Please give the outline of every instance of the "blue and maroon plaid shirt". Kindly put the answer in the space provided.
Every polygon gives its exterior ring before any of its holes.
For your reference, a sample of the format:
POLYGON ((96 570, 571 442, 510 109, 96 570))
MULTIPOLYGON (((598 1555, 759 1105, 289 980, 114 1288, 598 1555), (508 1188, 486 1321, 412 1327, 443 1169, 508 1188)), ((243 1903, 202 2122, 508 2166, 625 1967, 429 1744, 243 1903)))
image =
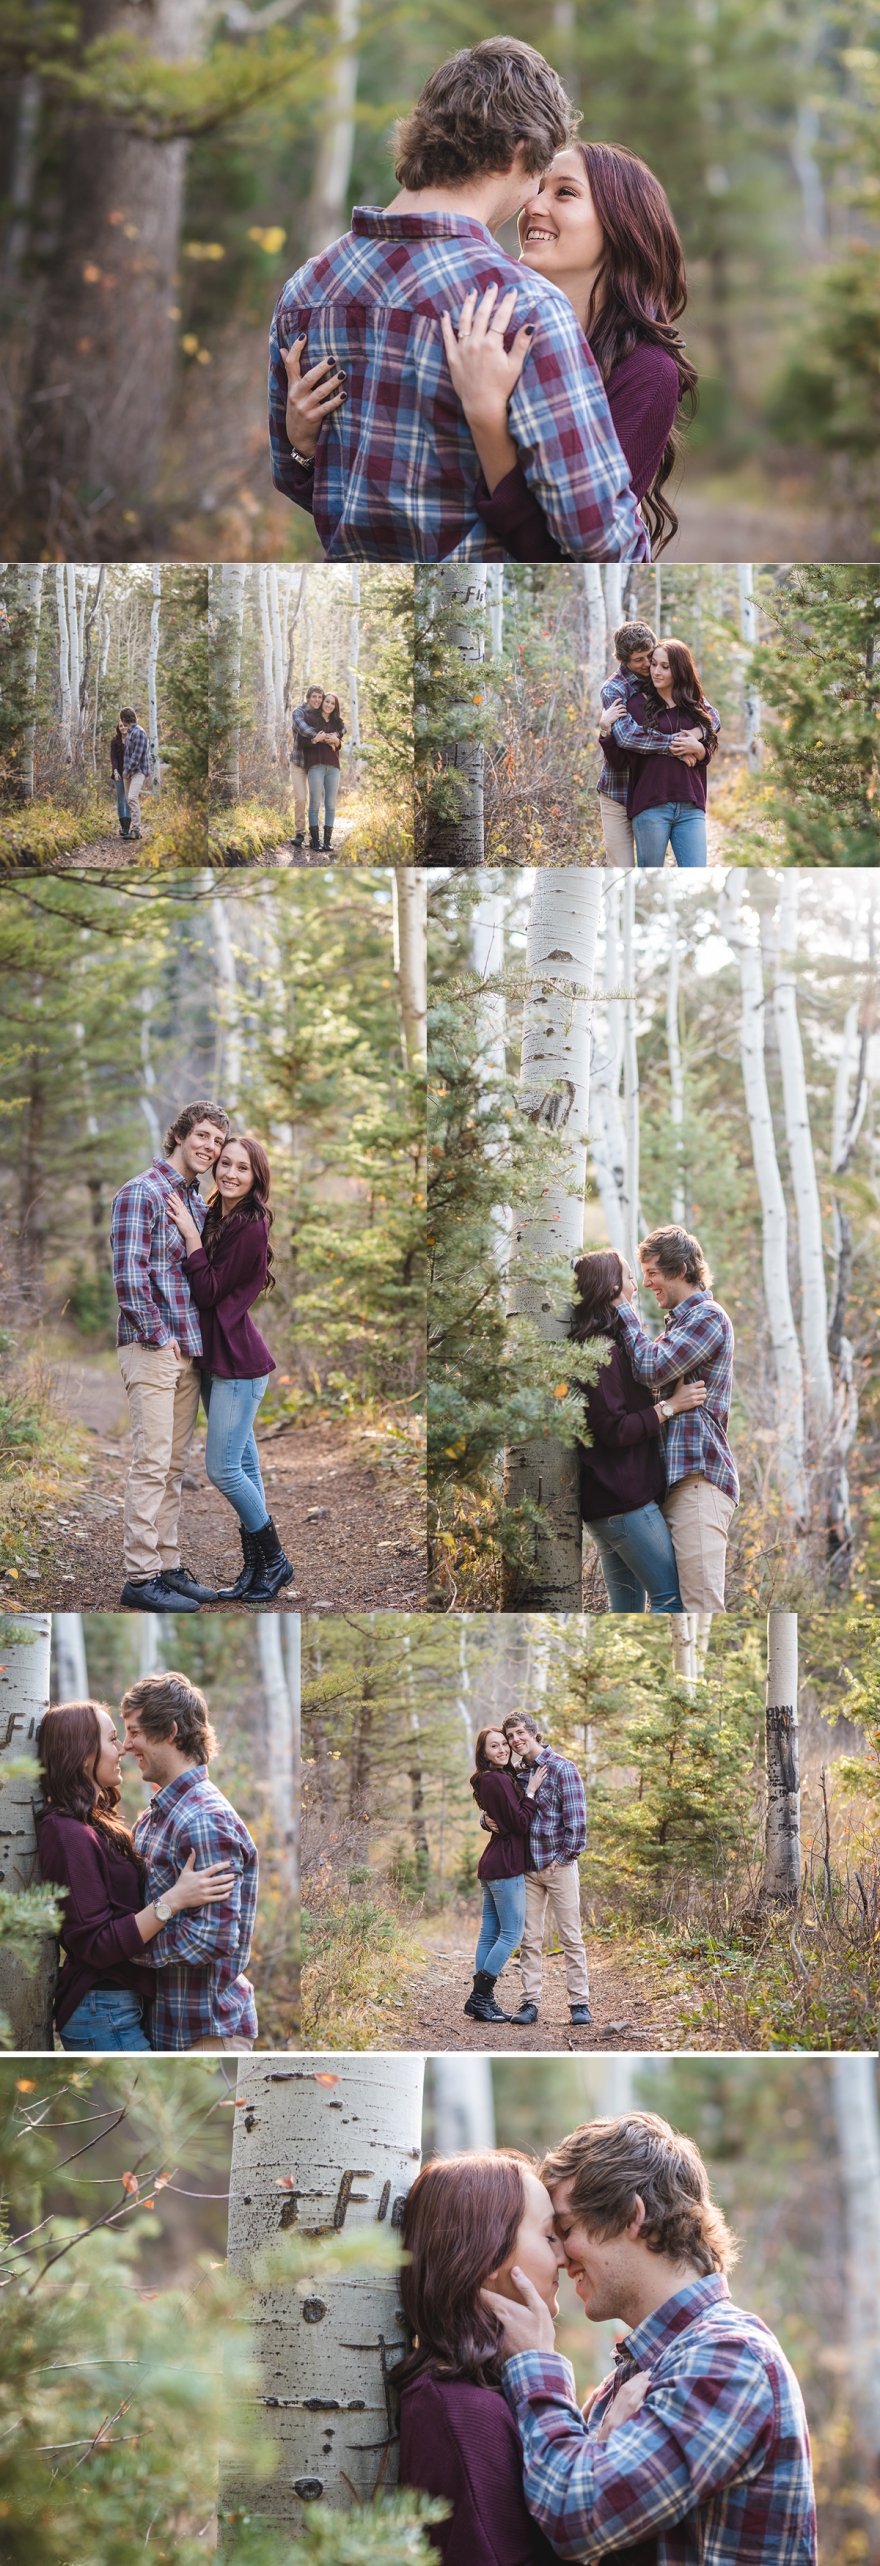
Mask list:
POLYGON ((197 1870, 222 1860, 235 1874, 234 1890, 228 1901, 178 1913, 143 1950, 143 1962, 158 1973, 148 2029, 153 2049, 165 2051, 191 2050, 207 2037, 256 2038, 257 2020, 253 1987, 244 1972, 249 1958, 257 1903, 258 1854, 248 1830, 224 1795, 211 1783, 206 1764, 186 1769, 158 1792, 133 1827, 135 1846, 146 1867, 148 1899, 156 1899, 170 1888, 194 1850, 197 1870))
POLYGON ((439 320, 446 309, 455 321, 467 291, 516 286, 518 306, 509 324, 508 342, 526 319, 535 323, 535 338, 509 405, 509 422, 528 482, 565 557, 577 560, 646 559, 648 544, 597 367, 569 301, 559 290, 510 259, 480 222, 452 213, 398 214, 356 207, 351 230, 287 280, 276 308, 270 341, 269 420, 274 485, 295 500, 303 491, 286 432, 287 377, 280 351, 305 332, 302 369, 325 357, 347 371, 347 401, 321 428, 310 502, 327 559, 502 559, 507 557, 476 511, 475 494, 481 468, 449 374, 439 320))
POLYGON ((702 1408, 676 1415, 666 1423, 666 1471, 668 1488, 690 1475, 703 1475, 737 1504, 739 1496, 738 1476, 727 1436, 732 1391, 734 1334, 729 1317, 707 1290, 696 1290, 666 1315, 663 1333, 656 1341, 648 1338, 629 1302, 617 1305, 625 1333, 626 1349, 635 1377, 663 1396, 680 1380, 705 1379, 708 1392, 702 1408))
POLYGON ((151 771, 148 738, 142 727, 136 723, 125 735, 124 754, 124 773, 126 777, 137 771, 143 772, 149 778, 151 771))
POLYGON ((569 2361, 553 2353, 517 2354, 502 2367, 502 2385, 523 2443, 525 2499, 530 2512, 562 2559, 596 2561, 644 2542, 655 2543, 656 2566, 815 2566, 817 2547, 809 2436, 799 2385, 775 2337, 758 2317, 732 2304, 724 2277, 713 2275, 691 2281, 622 2340, 615 2371, 584 2422, 569 2361), (651 2384, 639 2414, 598 2443, 595 2433, 618 2386, 638 2372, 648 2372, 651 2384))
MULTIPOLYGON (((603 764, 596 788, 597 792, 625 807, 627 799, 629 772, 625 763, 615 767, 611 765, 603 742, 603 764)), ((624 697, 625 702, 643 686, 644 681, 618 663, 615 674, 604 683, 601 689, 601 702, 604 709, 616 698, 624 697)), ((643 732, 631 723, 634 735, 631 746, 650 752, 662 749, 666 744, 659 733, 643 732)))
POLYGON ((542 1872, 554 1863, 571 1864, 585 1851, 587 1831, 585 1793, 580 1773, 572 1761, 559 1755, 549 1745, 543 1745, 536 1759, 538 1766, 550 1773, 549 1783, 543 1784, 532 1814, 528 1844, 527 1867, 542 1872))
POLYGON ((114 1199, 111 1221, 111 1239, 115 1288, 119 1305, 117 1344, 137 1342, 160 1348, 176 1336, 182 1354, 201 1358, 202 1342, 198 1316, 182 1266, 187 1250, 181 1233, 166 1211, 168 1195, 172 1190, 181 1194, 200 1230, 208 1210, 196 1183, 187 1186, 179 1172, 167 1161, 156 1158, 149 1169, 123 1186, 114 1199))

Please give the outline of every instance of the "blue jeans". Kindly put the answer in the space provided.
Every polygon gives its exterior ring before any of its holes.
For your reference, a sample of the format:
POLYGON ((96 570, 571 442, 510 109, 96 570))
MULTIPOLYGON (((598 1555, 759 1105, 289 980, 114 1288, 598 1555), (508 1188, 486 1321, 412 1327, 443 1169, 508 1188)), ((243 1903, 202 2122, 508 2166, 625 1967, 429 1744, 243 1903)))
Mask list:
POLYGON ((135 1993, 119 1989, 97 1988, 84 1998, 69 2017, 58 2037, 63 2050, 83 2052, 132 2051, 149 2051, 150 2045, 144 2029, 142 2000, 135 1993))
POLYGON ((663 868, 668 843, 671 844, 677 866, 682 869, 705 868, 707 863, 706 813, 689 802, 669 802, 640 811, 633 819, 637 866, 641 869, 663 868))
POLYGON ((227 1379, 202 1371, 202 1400, 208 1419, 206 1470, 211 1483, 225 1496, 246 1529, 255 1533, 267 1523, 268 1512, 253 1429, 257 1410, 267 1388, 268 1375, 256 1380, 227 1379))
POLYGON ((474 1960, 475 1971, 485 1971, 494 1978, 498 1976, 522 1935, 525 1922, 525 1875, 483 1882, 483 1910, 481 1928, 474 1960))
POLYGON ((340 770, 333 765, 314 764, 309 771, 309 826, 318 826, 320 822, 322 791, 324 800, 324 817, 326 827, 330 828, 333 824, 340 781, 340 770))
POLYGON ((115 773, 114 778, 116 796, 117 810, 122 828, 123 834, 127 836, 129 832, 131 813, 125 789, 124 778, 115 773))
POLYGON ((683 1611, 672 1538, 661 1508, 653 1501, 645 1507, 587 1522, 587 1529, 599 1553, 610 1609, 615 1612, 644 1612, 647 1596, 652 1613, 683 1611))

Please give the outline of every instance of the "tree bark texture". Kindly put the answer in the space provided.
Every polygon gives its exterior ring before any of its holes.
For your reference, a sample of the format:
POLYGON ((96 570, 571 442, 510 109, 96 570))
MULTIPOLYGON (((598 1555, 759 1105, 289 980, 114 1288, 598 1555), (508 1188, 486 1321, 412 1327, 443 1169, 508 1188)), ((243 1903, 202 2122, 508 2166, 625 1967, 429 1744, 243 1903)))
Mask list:
POLYGON ((766 1717, 767 1801, 764 1872, 761 1893, 761 1903, 797 1906, 801 1885, 799 1737, 798 1724, 798 1623, 796 1614, 772 1610, 768 1613, 766 1717))
POLYGON ((738 956, 741 982, 741 1061, 754 1164, 762 1211, 763 1272, 766 1308, 777 1382, 777 1470, 782 1503, 786 1515, 803 1524, 807 1514, 807 1492, 804 1465, 804 1403, 801 1355, 791 1302, 788 1269, 787 1212, 777 1156, 764 1057, 764 988, 761 954, 738 915, 741 884, 727 885, 718 906, 721 929, 738 956))
MULTIPOLYGON (((0 1676, 0 1889, 19 1894, 39 1880, 35 1818, 36 1784, 25 1777, 9 1778, 4 1769, 15 1759, 36 1758, 41 1719, 49 1703, 51 1634, 51 1616, 40 1615, 7 1621, 3 1636, 0 1676)), ((12 1946, 0 1945, 0 2008, 10 2022, 15 2049, 28 2054, 53 2050, 52 2004, 56 1974, 56 1944, 48 1935, 40 1946, 36 1968, 28 1970, 12 1946)))
POLYGON ((875 2485, 880 2453, 880 2182, 880 2111, 878 2107, 877 2058, 855 2054, 836 2056, 831 2063, 843 2198, 846 2251, 846 2310, 850 2357, 850 2407, 859 2459, 870 2483, 875 2485))
POLYGON ((774 998, 790 1168, 797 1215, 802 1304, 801 1333, 814 1442, 822 1450, 831 1414, 833 1392, 828 1347, 828 1322, 821 1212, 810 1121, 806 1077, 797 1009, 796 971, 798 878, 794 871, 782 875, 774 998))
POLYGON ((425 873, 415 867, 394 868, 392 876, 395 937, 395 969, 398 987, 405 1065, 412 1070, 424 1068, 427 1055, 427 888, 425 873))

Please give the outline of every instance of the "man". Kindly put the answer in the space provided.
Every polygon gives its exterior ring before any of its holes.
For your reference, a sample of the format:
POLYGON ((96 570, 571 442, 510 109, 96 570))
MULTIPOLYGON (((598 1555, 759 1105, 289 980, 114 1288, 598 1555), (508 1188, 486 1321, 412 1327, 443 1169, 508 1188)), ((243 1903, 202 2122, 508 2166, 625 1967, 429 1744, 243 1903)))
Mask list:
POLYGON ((478 458, 448 372, 440 326, 445 311, 456 319, 469 289, 516 289, 518 309, 508 323, 510 335, 526 324, 534 331, 530 352, 508 407, 526 477, 565 556, 577 560, 646 558, 647 542, 596 365, 570 303, 558 288, 512 261, 491 237, 523 204, 536 177, 571 139, 577 118, 555 72, 531 46, 500 36, 458 53, 432 75, 397 135, 398 194, 386 209, 355 209, 352 230, 287 280, 276 309, 270 353, 270 433, 274 484, 293 500, 312 509, 327 559, 498 559, 499 546, 475 510, 478 458), (306 378, 314 391, 326 366, 330 404, 307 441, 287 432, 287 392, 306 378))
POLYGON ((605 756, 597 787, 605 853, 609 865, 632 869, 635 863, 634 831, 626 809, 629 775, 628 757, 632 754, 670 753, 690 764, 705 752, 699 730, 679 733, 675 738, 642 729, 631 716, 626 719, 624 741, 619 727, 629 699, 643 687, 650 674, 651 657, 657 641, 651 627, 641 621, 624 624, 614 635, 617 670, 601 687, 602 713, 598 729, 605 756))
POLYGON ((146 733, 139 724, 136 713, 130 708, 120 710, 119 721, 123 736, 123 775, 124 791, 130 809, 131 825, 127 833, 130 839, 137 839, 141 836, 140 813, 140 801, 144 788, 149 784, 151 775, 149 745, 146 733))
POLYGON ((576 2292, 591 2322, 623 2321, 628 2330, 618 2347, 616 2370, 580 2412, 570 2363, 554 2352, 553 2320, 530 2280, 514 2270, 522 2305, 486 2291, 504 2330, 502 2385, 523 2442, 525 2502, 556 2552, 566 2559, 591 2561, 650 2542, 644 2554, 668 2566, 815 2566, 816 2528, 808 2431, 799 2386, 777 2340, 760 2319, 732 2303, 724 2276, 734 2257, 734 2241, 712 2197, 698 2149, 654 2113, 634 2113, 623 2119, 593 2121, 562 2141, 541 2166, 576 2292))
POLYGON ((636 1378, 662 1393, 657 1404, 667 1425, 666 1456, 667 1493, 662 1505, 673 1540, 683 1608, 687 1611, 724 1611, 726 1555, 730 1522, 739 1496, 738 1477, 727 1434, 731 1402, 734 1335, 729 1317, 712 1296, 712 1278, 698 1240, 681 1227, 670 1225, 655 1229, 639 1246, 643 1279, 666 1315, 663 1334, 656 1340, 648 1339, 631 1304, 624 1298, 617 1302, 627 1352, 636 1378), (707 1388, 701 1407, 676 1415, 662 1394, 681 1379, 703 1379, 707 1388))
POLYGON ((196 1611, 200 1603, 217 1601, 217 1590, 200 1586, 181 1565, 178 1538, 181 1486, 200 1400, 202 1342, 198 1317, 183 1270, 184 1240, 167 1210, 168 1194, 179 1190, 200 1230, 207 1213, 198 1182, 216 1160, 229 1127, 224 1110, 202 1099, 182 1109, 165 1136, 165 1156, 121 1188, 114 1200, 111 1224, 114 1278, 119 1307, 116 1348, 131 1415, 132 1461, 126 1489, 124 1519, 125 1582, 121 1606, 140 1611, 196 1611))
POLYGON ((308 799, 308 777, 305 761, 305 750, 312 742, 323 702, 323 689, 319 685, 307 688, 303 702, 293 711, 291 718, 292 728, 291 773, 293 790, 295 827, 294 847, 299 850, 304 845, 308 799))
POLYGON ((194 1853, 197 1870, 219 1862, 234 1874, 232 1892, 222 1903, 175 1913, 143 1951, 144 1963, 158 1972, 150 2025, 151 2044, 156 2050, 250 2051, 256 2038, 257 2022, 253 1986, 244 1974, 250 1954, 258 1887, 258 1852, 241 1818, 208 1777, 208 1758, 217 1750, 204 1695, 178 1671, 147 1675, 130 1688, 121 1702, 127 1746, 155 1794, 134 1825, 135 1847, 146 1868, 147 1896, 161 1908, 161 1898, 194 1853))
POLYGON ((532 1716, 524 1713, 510 1716, 502 1725, 513 1751, 529 1771, 539 1766, 545 1773, 531 1822, 525 1879, 526 1911, 521 1947, 523 2001, 511 2021, 524 2027, 537 2021, 542 1987, 542 1953, 548 1908, 557 1927, 563 1950, 571 2021, 576 2027, 591 2024, 587 1962, 580 1924, 580 1887, 578 1860, 586 1845, 586 1803, 582 1779, 574 1763, 551 1750, 532 1716))

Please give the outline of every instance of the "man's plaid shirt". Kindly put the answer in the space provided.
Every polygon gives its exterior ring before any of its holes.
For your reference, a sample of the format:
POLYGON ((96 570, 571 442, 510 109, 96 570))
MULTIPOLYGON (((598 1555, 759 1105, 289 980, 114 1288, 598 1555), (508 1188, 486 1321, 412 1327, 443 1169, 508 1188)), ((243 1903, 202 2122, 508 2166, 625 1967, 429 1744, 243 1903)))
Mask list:
POLYGON ((626 1349, 635 1376, 663 1397, 681 1380, 704 1379, 708 1388, 703 1407, 674 1416, 666 1425, 666 1471, 668 1488, 690 1475, 702 1475, 736 1503, 739 1497, 738 1476, 727 1436, 732 1390, 734 1334, 729 1317, 708 1291, 697 1290, 666 1315, 664 1330, 659 1339, 649 1340, 629 1302, 620 1304, 618 1313, 625 1332, 626 1349))
POLYGON ((149 778, 151 771, 148 738, 141 726, 136 724, 126 733, 124 749, 124 773, 126 777, 137 771, 143 772, 149 778))
POLYGON ((574 1862, 585 1849, 587 1829, 585 1791, 576 1765, 544 1744, 537 1758, 538 1765, 549 1773, 550 1779, 542 1785, 531 1821, 527 1861, 529 1869, 541 1872, 554 1863, 567 1864, 574 1862))
POLYGON ((115 1288, 119 1305, 117 1344, 136 1342, 160 1348, 176 1336, 182 1354, 201 1358, 202 1342, 198 1316, 182 1266, 187 1251, 181 1233, 166 1211, 169 1192, 179 1192, 200 1230, 208 1210, 195 1182, 188 1186, 170 1162, 157 1158, 148 1170, 123 1186, 113 1201, 111 1236, 115 1288))
MULTIPOLYGON (((603 764, 596 788, 599 794, 622 805, 626 806, 630 770, 625 763, 615 768, 610 764, 603 744, 603 764)), ((642 688, 644 681, 618 664, 614 676, 605 681, 601 689, 601 704, 606 709, 615 698, 628 699, 642 688)), ((664 741, 660 734, 642 731, 632 722, 630 726, 633 736, 630 746, 646 752, 662 751, 664 741)))
POLYGON ((721 2275, 692 2281, 622 2340, 615 2369, 584 2423, 569 2362, 556 2354, 531 2352, 515 2356, 502 2367, 502 2385, 523 2443, 525 2503, 556 2551, 563 2559, 595 2561, 643 2542, 655 2543, 656 2566, 816 2566, 816 2526, 808 2431, 799 2385, 775 2337, 759 2318, 733 2305, 721 2275), (651 2382, 640 2413, 599 2443, 595 2433, 618 2385, 638 2372, 648 2372, 651 2382))
POLYGON ((444 309, 456 320, 467 290, 516 286, 518 307, 509 324, 509 338, 526 319, 535 324, 535 337, 508 410, 526 478, 565 557, 577 560, 646 559, 649 549, 597 367, 568 300, 559 290, 508 258, 481 223, 452 213, 396 214, 358 207, 348 233, 287 280, 276 308, 270 342, 269 415, 273 482, 292 499, 301 491, 286 431, 287 376, 280 351, 307 332, 302 369, 325 357, 347 369, 347 400, 322 428, 315 464, 312 508, 327 559, 502 559, 506 556, 475 510, 479 461, 449 373, 439 324, 444 309))
POLYGON ((143 1962, 158 1973, 149 2026, 152 2048, 163 2051, 190 2050, 206 2037, 256 2037, 257 2021, 253 1987, 244 1973, 249 1958, 257 1902, 258 1854, 247 1829, 224 1795, 211 1783, 206 1764, 186 1769, 158 1792, 134 1826, 134 1845, 146 1865, 148 1899, 159 1898, 176 1880, 192 1850, 199 1870, 222 1860, 236 1875, 230 1900, 178 1913, 143 1950, 143 1962))

